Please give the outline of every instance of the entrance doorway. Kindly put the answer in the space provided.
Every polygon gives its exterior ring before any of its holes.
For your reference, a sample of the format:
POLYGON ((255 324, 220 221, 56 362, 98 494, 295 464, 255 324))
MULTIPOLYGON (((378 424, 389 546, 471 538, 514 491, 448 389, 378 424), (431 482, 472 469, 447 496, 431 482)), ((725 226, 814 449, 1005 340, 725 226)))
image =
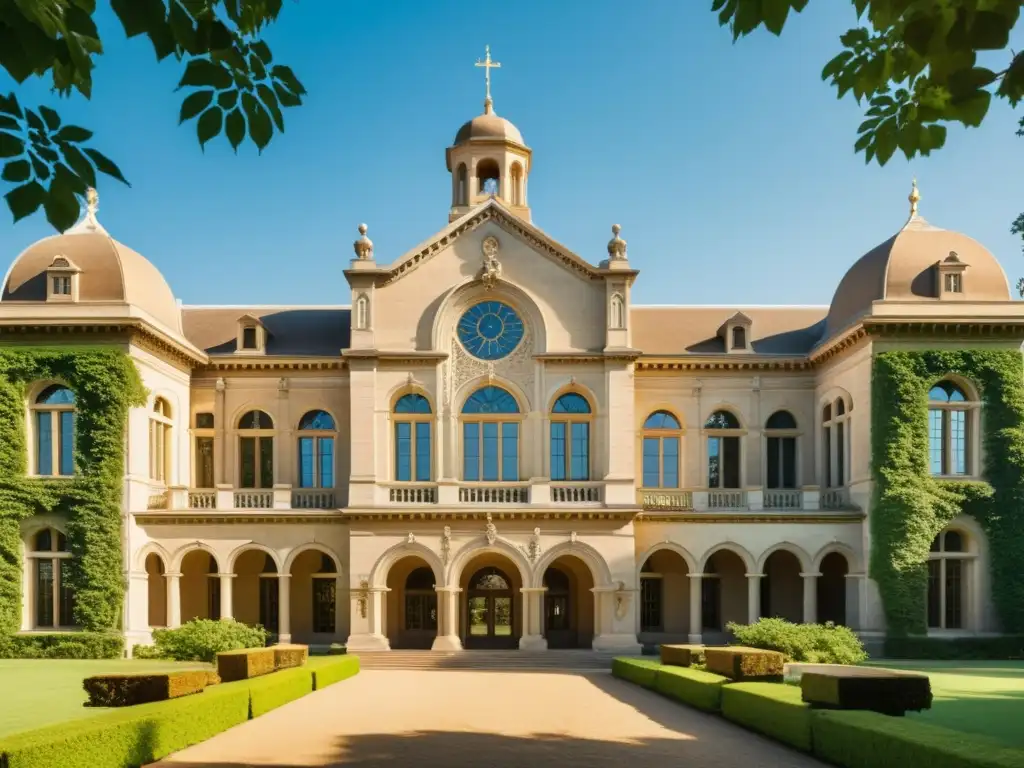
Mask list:
POLYGON ((542 584, 545 589, 543 596, 543 633, 549 649, 592 648, 594 633, 594 596, 592 590, 594 586, 593 576, 588 566, 576 555, 564 555, 557 558, 544 571, 542 584))
POLYGON ((577 641, 576 632, 571 621, 572 598, 569 576, 563 571, 554 567, 550 567, 545 571, 543 583, 547 590, 544 597, 545 617, 545 634, 549 649, 568 648, 576 647, 577 641))
POLYGON ((493 566, 488 566, 475 572, 470 580, 467 596, 467 628, 466 647, 478 649, 504 649, 517 647, 514 619, 512 582, 504 572, 493 566))

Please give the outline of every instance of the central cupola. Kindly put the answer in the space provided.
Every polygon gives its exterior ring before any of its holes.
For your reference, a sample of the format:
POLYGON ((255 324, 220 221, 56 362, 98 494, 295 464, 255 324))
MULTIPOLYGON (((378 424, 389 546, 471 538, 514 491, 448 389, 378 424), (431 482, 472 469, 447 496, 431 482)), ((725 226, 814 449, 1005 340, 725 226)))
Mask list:
POLYGON ((453 144, 446 152, 447 166, 452 175, 452 202, 449 219, 453 221, 461 217, 473 207, 494 196, 515 214, 526 220, 530 221, 530 212, 527 202, 527 178, 529 173, 532 153, 515 125, 495 113, 490 88, 490 69, 500 68, 501 64, 492 60, 488 45, 484 60, 475 63, 485 70, 486 95, 483 113, 463 124, 456 134, 453 144))

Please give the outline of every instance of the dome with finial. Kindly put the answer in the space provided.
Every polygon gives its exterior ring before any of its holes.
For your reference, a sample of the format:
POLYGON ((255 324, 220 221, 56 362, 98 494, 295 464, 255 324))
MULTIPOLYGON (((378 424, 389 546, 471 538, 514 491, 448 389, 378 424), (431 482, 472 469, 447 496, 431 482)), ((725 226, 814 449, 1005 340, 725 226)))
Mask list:
POLYGON ((910 216, 903 228, 893 236, 864 255, 849 269, 837 288, 829 310, 824 338, 829 338, 849 327, 870 312, 875 301, 910 302, 938 300, 936 266, 941 262, 949 263, 952 254, 966 269, 961 301, 1010 301, 1009 283, 1002 267, 992 253, 974 239, 966 235, 934 226, 925 220, 918 212, 921 195, 915 179, 909 196, 910 216))
POLYGON ((477 116, 463 124, 456 134, 453 145, 457 146, 474 141, 507 141, 522 146, 526 146, 521 133, 510 121, 500 117, 494 112, 493 101, 490 88, 490 75, 491 69, 500 68, 501 64, 491 60, 489 44, 486 48, 486 55, 484 60, 478 60, 475 65, 485 69, 486 92, 483 114, 477 116))
POLYGON ((17 257, 8 272, 0 292, 0 301, 45 304, 47 300, 47 271, 58 257, 63 257, 78 268, 79 289, 77 299, 77 305, 126 304, 144 313, 169 330, 180 335, 182 330, 180 309, 170 287, 158 269, 143 256, 110 236, 98 220, 99 197, 94 188, 87 189, 85 210, 79 222, 63 233, 44 238, 30 246, 17 257))

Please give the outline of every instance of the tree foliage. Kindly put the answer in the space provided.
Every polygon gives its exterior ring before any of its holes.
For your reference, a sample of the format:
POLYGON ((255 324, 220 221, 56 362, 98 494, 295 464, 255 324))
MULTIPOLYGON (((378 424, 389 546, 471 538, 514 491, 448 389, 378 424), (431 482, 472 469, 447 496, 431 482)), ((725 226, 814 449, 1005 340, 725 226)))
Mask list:
MULTIPOLYGON (((1010 33, 1020 17, 1021 0, 849 0, 860 24, 839 36, 844 49, 823 67, 822 79, 834 85, 839 99, 849 94, 866 107, 865 118, 857 130, 856 151, 864 153, 865 161, 885 165, 898 149, 909 159, 918 155, 926 156, 945 144, 948 123, 974 127, 982 123, 994 98, 1003 99, 1015 107, 1024 95, 1024 54, 1008 50, 1010 33), (978 65, 978 54, 987 51, 1002 52, 1000 68, 994 70, 978 65)), ((780 36, 789 17, 806 9, 810 0, 712 0, 721 25, 730 27, 735 41, 761 27, 780 36)))
MULTIPOLYGON (((289 66, 275 62, 269 46, 260 37, 265 28, 279 17, 284 0, 108 0, 128 37, 147 37, 159 62, 172 56, 184 64, 178 88, 186 90, 179 112, 179 123, 194 120, 200 146, 223 134, 235 150, 248 137, 261 152, 276 132, 284 132, 283 108, 299 106, 306 91, 289 66)), ((3 196, 16 222, 42 208, 49 222, 60 231, 75 223, 86 188, 97 185, 97 173, 128 183, 118 166, 104 154, 87 144, 93 133, 83 127, 63 124, 58 113, 47 106, 29 107, 20 103, 15 92, 0 97, 0 181, 13 187, 3 196)), ((92 92, 92 70, 104 47, 94 21, 97 0, 0 0, 0 66, 19 84, 31 78, 50 78, 55 93, 65 98, 76 92, 88 99, 92 92)))

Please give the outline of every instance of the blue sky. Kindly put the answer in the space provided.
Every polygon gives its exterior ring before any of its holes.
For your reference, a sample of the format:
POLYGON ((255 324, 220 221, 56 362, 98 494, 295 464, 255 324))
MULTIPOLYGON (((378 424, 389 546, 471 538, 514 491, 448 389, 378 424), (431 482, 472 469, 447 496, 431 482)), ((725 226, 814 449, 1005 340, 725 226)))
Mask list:
MULTIPOLYGON (((856 22, 849 2, 816 2, 778 39, 761 32, 734 45, 709 10, 710 0, 624 3, 607 0, 472 4, 450 0, 305 0, 287 4, 280 20, 266 35, 278 62, 290 64, 310 91, 305 106, 286 112, 286 130, 260 156, 249 143, 235 155, 223 138, 200 151, 192 124, 177 127, 179 62, 156 63, 147 40, 126 40, 109 11, 98 16, 107 51, 98 64, 93 99, 58 100, 40 83, 19 88, 23 102, 56 105, 67 119, 95 130, 95 145, 115 159, 132 183, 130 190, 111 180, 102 185, 100 219, 112 235, 154 261, 181 300, 191 304, 344 304, 350 299, 344 279, 359 221, 368 222, 379 262, 389 262, 446 225, 451 188, 443 154, 461 123, 482 111, 483 71, 472 66, 488 43, 503 66, 492 75, 496 112, 517 124, 534 153, 529 191, 535 224, 588 260, 603 259, 612 222, 622 223, 632 264, 642 271, 633 296, 636 303, 827 304, 848 265, 904 224, 912 175, 920 180, 922 214, 934 224, 968 233, 993 250, 1012 279, 1024 272, 1019 242, 1008 225, 1024 207, 1024 176, 1018 172, 1024 140, 1014 136, 1016 117, 1001 101, 981 129, 951 129, 946 148, 929 158, 867 166, 852 148, 863 109, 851 99, 839 100, 818 73, 839 48, 838 35, 856 22)), ((41 215, 14 225, 0 225, 3 268, 24 248, 51 231, 41 215)), ((0 74, 0 92, 13 85, 0 74)))

